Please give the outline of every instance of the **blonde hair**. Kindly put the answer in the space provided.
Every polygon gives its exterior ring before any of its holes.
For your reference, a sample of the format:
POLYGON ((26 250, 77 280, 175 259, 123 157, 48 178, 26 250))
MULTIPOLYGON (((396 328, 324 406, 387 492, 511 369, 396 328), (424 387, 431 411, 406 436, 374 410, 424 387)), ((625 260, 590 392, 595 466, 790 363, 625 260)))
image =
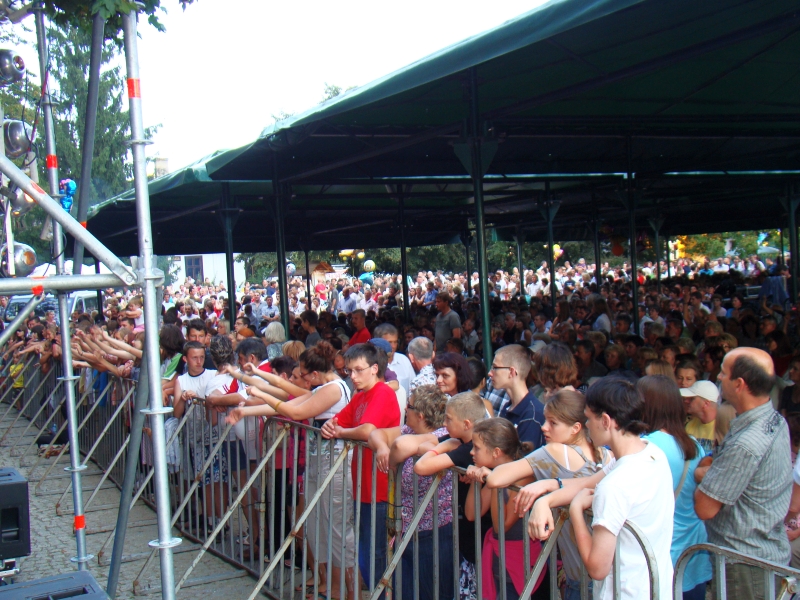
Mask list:
POLYGON ((461 420, 469 420, 474 424, 480 422, 486 417, 486 408, 480 396, 476 393, 472 391, 466 391, 453 395, 447 402, 446 408, 450 408, 457 418, 461 420))
POLYGON ((675 375, 674 371, 667 361, 660 359, 654 359, 647 362, 645 369, 646 374, 650 376, 659 375, 667 376, 674 381, 675 379, 675 375))
POLYGON ((299 362, 300 357, 306 349, 304 343, 296 340, 294 341, 289 341, 283 344, 282 350, 284 356, 289 356, 297 362, 299 362))
POLYGON ((736 416, 734 407, 727 403, 720 403, 717 408, 717 412, 714 429, 714 441, 716 445, 720 444, 729 431, 731 422, 736 416))

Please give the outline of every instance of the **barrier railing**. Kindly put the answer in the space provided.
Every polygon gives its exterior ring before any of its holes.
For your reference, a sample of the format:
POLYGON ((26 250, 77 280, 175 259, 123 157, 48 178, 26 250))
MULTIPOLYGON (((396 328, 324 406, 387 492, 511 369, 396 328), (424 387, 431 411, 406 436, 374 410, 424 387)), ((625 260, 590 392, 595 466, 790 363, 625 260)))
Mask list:
POLYGON ((769 599, 782 600, 790 600, 800 589, 800 571, 783 565, 744 554, 731 549, 705 543, 694 545, 686 549, 679 558, 675 566, 675 574, 673 582, 673 592, 675 598, 679 598, 682 593, 684 573, 690 560, 695 554, 702 552, 708 553, 712 559, 713 571, 713 600, 726 600, 728 596, 726 577, 727 566, 734 564, 743 565, 756 568, 762 572, 764 578, 763 583, 764 597, 769 599))
MULTIPOLYGON (((166 429, 174 528, 194 544, 184 544, 175 551, 194 553, 188 566, 177 578, 176 590, 251 574, 256 580, 247 597, 283 598, 300 590, 321 597, 355 598, 363 582, 369 598, 438 599, 453 597, 470 580, 474 597, 483 597, 484 570, 493 577, 498 598, 529 598, 540 585, 554 599, 564 596, 557 583, 557 547, 568 538, 568 510, 556 511, 554 532, 544 544, 528 537, 529 512, 522 519, 519 535, 511 540, 503 527, 497 532, 491 565, 484 565, 483 544, 487 531, 478 518, 470 523, 463 509, 466 499, 457 482, 466 471, 455 468, 424 478, 401 468, 387 473, 385 499, 376 459, 362 441, 323 439, 319 425, 284 420, 247 418, 233 426, 224 424, 224 414, 201 402, 190 405, 180 419, 168 419, 166 429), (521 542, 523 577, 510 587, 508 542, 521 542), (193 576, 206 553, 213 553, 238 569, 193 576)), ((84 461, 99 466, 100 482, 82 491, 90 493, 86 509, 101 510, 117 506, 92 504, 101 490, 122 484, 134 383, 109 377, 105 384, 87 378, 79 400, 79 435, 84 461)), ((10 403, 0 423, 4 440, 28 453, 53 423, 62 423, 45 447, 52 448, 63 429, 57 367, 44 375, 32 360, 14 378, 6 376, 1 398, 10 403), (23 388, 13 388, 15 378, 24 380, 23 388), (32 440, 26 432, 38 428, 32 440)), ((710 552, 715 563, 715 598, 726 598, 725 564, 742 563, 763 570, 768 597, 787 598, 797 590, 800 571, 706 544, 689 548, 680 558, 675 570, 674 598, 680 598, 685 565, 695 552, 710 552)), ((138 478, 131 506, 142 500, 154 505, 152 452, 147 431, 137 461, 138 478)), ((143 595, 160 590, 160 584, 148 580, 155 550, 124 556, 123 561, 146 559, 134 583, 134 594, 143 595)), ((649 570, 651 598, 659 598, 658 574, 652 549, 634 524, 624 525, 642 549, 649 570)), ((64 444, 54 461, 38 456, 28 474, 33 475, 44 460, 48 467, 37 481, 36 493, 53 493, 40 488, 51 474, 68 445, 64 444)), ((590 579, 581 563, 579 597, 590 598, 590 579)), ((498 522, 505 523, 503 490, 494 490, 498 522)), ((98 555, 99 564, 108 564, 105 552, 115 532, 105 529, 109 534, 98 555)), ((472 491, 475 514, 482 514, 480 484, 472 491)), ((619 561, 614 557, 615 585, 619 580, 619 561)), ((154 525, 152 518, 129 526, 154 525)), ((68 490, 60 492, 59 512, 68 490)))

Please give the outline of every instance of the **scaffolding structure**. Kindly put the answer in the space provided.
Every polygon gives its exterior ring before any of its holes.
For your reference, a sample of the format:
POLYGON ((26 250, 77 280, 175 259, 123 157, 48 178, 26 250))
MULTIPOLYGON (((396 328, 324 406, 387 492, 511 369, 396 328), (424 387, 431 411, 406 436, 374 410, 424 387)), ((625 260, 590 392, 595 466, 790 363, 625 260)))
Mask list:
MULTIPOLYGON (((148 143, 144 134, 137 42, 138 8, 122 16, 129 108, 139 239, 139 254, 132 269, 87 231, 85 224, 74 218, 60 204, 58 167, 52 109, 46 74, 49 62, 43 2, 33 5, 42 82, 42 102, 49 194, 2 152, 0 156, 0 173, 44 211, 53 224, 53 254, 56 261, 57 275, 45 279, 9 278, 0 280, 0 294, 19 294, 34 293, 29 308, 40 302, 45 292, 57 292, 62 333, 62 373, 59 385, 64 387, 69 442, 70 466, 66 468, 71 477, 76 547, 76 556, 72 559, 78 570, 84 570, 92 556, 87 554, 83 496, 81 473, 88 467, 81 454, 78 434, 80 429, 75 398, 75 376, 73 372, 68 294, 72 291, 102 289, 121 286, 137 286, 142 288, 144 300, 145 338, 146 381, 139 382, 147 392, 149 408, 140 411, 149 418, 153 436, 155 494, 157 507, 158 538, 149 543, 160 555, 162 596, 168 600, 175 599, 175 587, 172 549, 183 541, 172 536, 164 418, 173 409, 163 406, 161 395, 159 348, 160 289, 164 281, 163 273, 156 268, 152 235, 144 146, 148 143), (65 233, 69 233, 79 245, 110 269, 111 275, 73 275, 65 272, 65 233)), ((4 330, 3 339, 8 339, 25 321, 18 317, 4 330)), ((93 128, 87 128, 83 146, 84 155, 93 145, 93 128)), ((98 63, 102 44, 92 44, 92 64, 98 63)), ((9 225, 6 229, 10 259, 13 252, 13 233, 9 225)), ((82 178, 91 172, 91 160, 84 157, 82 178)), ((127 513, 129 500, 122 495, 119 511, 127 513)), ((110 577, 108 593, 113 599, 117 590, 110 577)), ((102 31, 103 20, 95 17, 93 29, 102 31)), ((6 204, 6 223, 10 224, 10 200, 6 204)), ((111 567, 120 562, 122 557, 115 552, 111 567)), ((82 192, 83 205, 87 202, 86 194, 82 192)), ((137 419, 141 429, 142 419, 137 419)))

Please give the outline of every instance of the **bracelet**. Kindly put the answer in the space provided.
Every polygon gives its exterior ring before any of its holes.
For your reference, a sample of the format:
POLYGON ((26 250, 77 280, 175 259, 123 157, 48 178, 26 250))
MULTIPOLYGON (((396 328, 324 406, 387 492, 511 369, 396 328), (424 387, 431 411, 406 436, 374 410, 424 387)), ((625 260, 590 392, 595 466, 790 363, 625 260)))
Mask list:
POLYGON ((438 456, 439 454, 440 453, 435 450, 436 449, 432 449, 428 451, 431 452, 438 456))
POLYGON ((558 482, 559 488, 559 489, 563 489, 563 483, 561 479, 562 478, 557 477, 554 479, 558 482))

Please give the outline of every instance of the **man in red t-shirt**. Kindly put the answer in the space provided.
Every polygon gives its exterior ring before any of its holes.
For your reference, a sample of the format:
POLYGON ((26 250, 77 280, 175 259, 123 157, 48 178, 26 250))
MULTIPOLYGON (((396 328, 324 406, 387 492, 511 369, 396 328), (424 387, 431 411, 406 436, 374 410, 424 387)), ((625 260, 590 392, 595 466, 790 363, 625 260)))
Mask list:
POLYGON ((358 344, 363 344, 368 343, 372 336, 366 325, 366 312, 362 309, 356 309, 351 315, 351 324, 356 331, 351 337, 348 343, 349 347, 352 347, 358 344))
MULTIPOLYGON (((398 427, 400 423, 400 411, 395 392, 381 380, 384 376, 388 360, 386 353, 370 344, 358 344, 349 348, 344 357, 354 385, 358 391, 346 407, 322 426, 322 434, 326 439, 341 438, 366 442, 374 429, 398 427)), ((360 569, 369 589, 373 589, 386 569, 387 541, 386 532, 379 526, 386 523, 388 508, 388 475, 378 470, 374 486, 372 481, 373 463, 373 453, 365 444, 361 449, 361 494, 355 501, 361 503, 360 511, 358 556, 360 569), (370 552, 372 526, 372 501, 376 507, 375 527, 376 531, 374 554, 370 552)), ((359 457, 356 453, 352 465, 353 490, 357 490, 359 457)))

